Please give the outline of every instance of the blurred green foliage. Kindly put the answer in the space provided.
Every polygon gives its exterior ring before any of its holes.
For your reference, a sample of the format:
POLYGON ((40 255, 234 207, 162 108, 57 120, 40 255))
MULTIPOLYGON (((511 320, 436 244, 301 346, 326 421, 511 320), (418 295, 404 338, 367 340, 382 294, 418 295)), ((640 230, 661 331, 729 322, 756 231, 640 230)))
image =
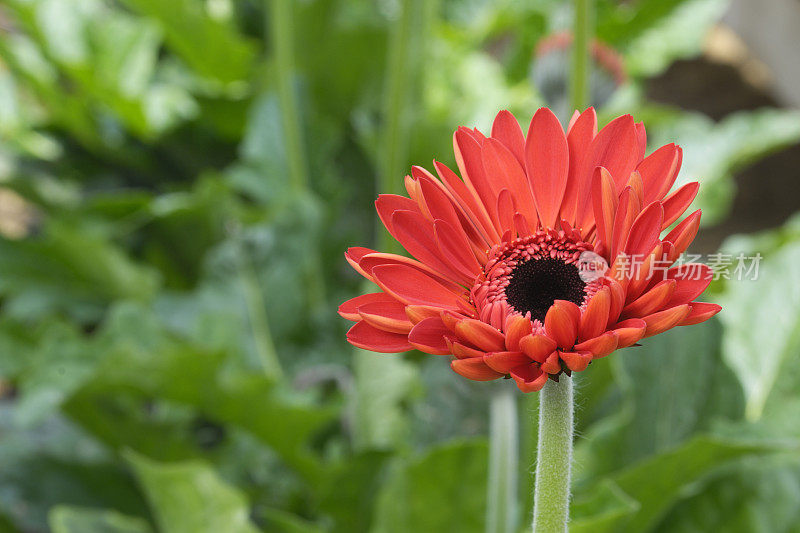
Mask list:
MULTIPOLYGON (((381 187, 398 189, 411 162, 451 161, 450 134, 460 123, 486 128, 497 109, 509 108, 522 118, 559 97, 529 83, 533 49, 542 38, 566 28, 570 7, 564 2, 306 0, 302 2, 241 0, 7 0, 0 9, 0 204, 17 207, 0 221, 0 531, 82 533, 483 531, 486 487, 486 406, 490 387, 457 378, 442 358, 353 354, 334 306, 358 292, 360 282, 340 257, 346 246, 378 241, 371 201, 381 187)), ((758 283, 720 283, 714 288, 726 307, 720 321, 665 334, 594 364, 580 377, 573 531, 797 531, 797 498, 800 491, 798 352, 797 267, 800 227, 795 221, 778 231, 730 240, 726 248, 766 253, 758 283)), ((682 180, 699 179, 707 223, 724 219, 735 192, 731 172, 800 138, 798 114, 775 110, 738 113, 720 122, 645 101, 642 82, 677 59, 698 54, 702 37, 727 4, 722 0, 600 0, 597 7, 597 34, 621 53, 630 79, 599 105, 602 116, 631 111, 648 125, 651 149, 672 140, 685 146, 682 180)), ((530 514, 528 467, 522 467, 521 512, 530 514)), ((527 421, 536 398, 519 398, 527 421)), ((524 442, 522 466, 535 461, 524 442)))

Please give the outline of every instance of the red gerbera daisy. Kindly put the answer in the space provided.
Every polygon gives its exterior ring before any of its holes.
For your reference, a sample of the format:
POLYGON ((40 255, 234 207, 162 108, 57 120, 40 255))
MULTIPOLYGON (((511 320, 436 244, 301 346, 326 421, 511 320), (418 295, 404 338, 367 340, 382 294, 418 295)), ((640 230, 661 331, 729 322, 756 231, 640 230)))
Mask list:
POLYGON ((686 217, 662 239, 660 235, 683 215, 698 191, 698 182, 687 184, 667 196, 679 172, 682 154, 680 147, 669 143, 645 158, 645 127, 625 114, 598 131, 594 108, 573 116, 566 135, 554 114, 544 107, 534 115, 526 138, 512 114, 504 110, 497 115, 489 138, 476 129, 459 128, 454 135, 455 155, 461 178, 443 164, 433 161, 438 177, 416 165, 404 180, 409 196, 380 195, 376 202, 377 212, 389 232, 414 258, 356 247, 348 249, 346 259, 359 273, 376 284, 382 291, 353 298, 340 306, 339 314, 356 323, 346 335, 351 345, 378 352, 401 352, 416 348, 428 354, 453 355, 452 370, 472 380, 489 380, 511 376, 525 393, 541 389, 549 377, 584 370, 591 361, 674 327, 703 322, 721 310, 719 305, 694 301, 708 286, 713 274, 707 266, 693 263, 672 266, 698 233, 700 210, 686 217))

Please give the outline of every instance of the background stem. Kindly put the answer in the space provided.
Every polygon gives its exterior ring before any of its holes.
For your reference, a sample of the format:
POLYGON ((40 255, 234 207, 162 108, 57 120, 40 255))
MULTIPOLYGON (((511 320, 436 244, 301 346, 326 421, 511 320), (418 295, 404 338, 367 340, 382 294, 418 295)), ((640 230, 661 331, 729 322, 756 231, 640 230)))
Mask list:
POLYGON ((511 533, 516 531, 518 513, 517 504, 518 433, 518 424, 517 407, 515 390, 506 383, 502 383, 492 394, 489 407, 490 420, 489 437, 489 475, 488 484, 486 533, 511 533))
POLYGON ((549 380, 540 393, 538 456, 536 470, 534 504, 533 531, 537 533, 559 533, 567 531, 569 515, 570 483, 574 425, 573 382, 572 378, 562 374, 557 382, 549 380))
MULTIPOLYGON (((293 84, 296 69, 294 52, 295 26, 291 0, 266 0, 266 28, 271 38, 271 45, 274 58, 275 83, 281 115, 287 162, 289 185, 292 192, 314 199, 309 185, 307 159, 304 143, 302 127, 303 122, 297 97, 293 84)), ((322 266, 318 251, 309 259, 310 265, 306 277, 308 306, 321 312, 325 309, 326 291, 322 266)))
POLYGON ((575 0, 574 7, 573 45, 570 84, 570 101, 572 110, 584 110, 590 103, 590 86, 589 82, 590 70, 590 50, 592 34, 591 20, 592 14, 592 0, 575 0))
MULTIPOLYGON (((421 87, 420 80, 425 37, 434 18, 439 2, 426 0, 402 0, 397 4, 400 10, 393 24, 387 54, 383 110, 383 122, 379 140, 379 155, 377 159, 376 191, 380 193, 403 193, 404 175, 408 172, 409 142, 412 131, 414 114, 421 87)), ((379 357, 374 353, 359 349, 354 350, 354 372, 356 377, 354 439, 356 448, 379 447, 387 448, 399 444, 404 438, 407 423, 404 411, 404 401, 411 392, 418 371, 413 364, 399 357, 379 357), (387 376, 391 384, 387 385, 387 376)), ((377 248, 382 251, 398 251, 398 244, 378 221, 376 228, 377 248)), ((374 285, 367 283, 367 292, 374 291, 374 285)))
POLYGON ((290 184, 295 191, 306 189, 307 181, 307 170, 305 161, 298 102, 292 84, 294 69, 294 47, 293 22, 291 12, 291 0, 268 0, 269 26, 275 63, 275 74, 278 97, 282 119, 284 138, 286 147, 290 184))
POLYGON ((270 378, 277 381, 283 378, 283 370, 274 344, 263 298, 263 291, 258 279, 252 260, 242 239, 239 243, 239 274, 242 285, 242 290, 246 305, 248 318, 257 354, 265 374, 270 378))

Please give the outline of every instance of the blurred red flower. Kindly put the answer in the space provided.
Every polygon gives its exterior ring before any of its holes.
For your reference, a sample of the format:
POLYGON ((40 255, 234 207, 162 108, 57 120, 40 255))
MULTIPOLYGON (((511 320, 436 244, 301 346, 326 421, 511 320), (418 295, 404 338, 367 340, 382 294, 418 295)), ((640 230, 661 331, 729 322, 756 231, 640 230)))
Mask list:
POLYGON ((698 183, 690 183, 669 194, 680 168, 682 151, 671 143, 645 157, 646 128, 627 115, 616 118, 598 132, 595 110, 574 113, 566 135, 553 112, 541 107, 533 117, 526 138, 513 114, 502 110, 495 119, 489 138, 476 129, 459 128, 454 135, 455 156, 462 178, 440 162, 433 162, 438 178, 419 166, 404 180, 409 196, 380 195, 376 202, 377 212, 389 232, 414 258, 357 247, 348 249, 346 259, 360 274, 377 284, 381 291, 356 297, 339 306, 340 315, 357 323, 347 333, 351 345, 378 352, 401 352, 417 348, 425 353, 456 356, 451 365, 454 371, 472 380, 490 380, 510 376, 525 393, 541 389, 549 377, 584 370, 591 361, 674 327, 701 323, 720 311, 720 305, 693 301, 705 290, 713 276, 708 266, 697 264, 672 266, 694 238, 698 230, 701 211, 692 212, 662 239, 661 234, 682 216, 698 192, 698 183))

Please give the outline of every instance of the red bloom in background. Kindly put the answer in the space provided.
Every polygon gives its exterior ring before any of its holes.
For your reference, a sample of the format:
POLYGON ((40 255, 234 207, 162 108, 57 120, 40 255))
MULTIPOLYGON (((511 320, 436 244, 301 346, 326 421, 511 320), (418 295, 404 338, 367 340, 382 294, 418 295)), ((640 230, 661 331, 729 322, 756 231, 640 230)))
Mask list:
POLYGON ((376 202, 377 212, 389 232, 414 258, 357 247, 346 251, 347 262, 380 288, 380 292, 358 296, 340 305, 339 314, 355 323, 346 336, 354 346, 378 352, 401 352, 417 348, 425 353, 454 356, 452 370, 472 380, 489 380, 510 376, 525 393, 541 389, 549 377, 584 370, 591 361, 674 327, 701 323, 720 311, 719 305, 694 301, 709 284, 713 273, 703 264, 672 266, 693 240, 699 228, 700 210, 689 215, 662 238, 661 234, 682 216, 698 192, 698 183, 690 183, 669 194, 681 165, 682 149, 671 143, 645 157, 645 127, 625 114, 598 131, 595 110, 574 114, 566 135, 554 114, 544 107, 534 115, 526 138, 514 116, 504 110, 497 115, 489 138, 476 129, 459 128, 454 135, 454 150, 461 178, 442 163, 433 162, 438 177, 418 166, 404 180, 409 197, 381 194, 376 202))

